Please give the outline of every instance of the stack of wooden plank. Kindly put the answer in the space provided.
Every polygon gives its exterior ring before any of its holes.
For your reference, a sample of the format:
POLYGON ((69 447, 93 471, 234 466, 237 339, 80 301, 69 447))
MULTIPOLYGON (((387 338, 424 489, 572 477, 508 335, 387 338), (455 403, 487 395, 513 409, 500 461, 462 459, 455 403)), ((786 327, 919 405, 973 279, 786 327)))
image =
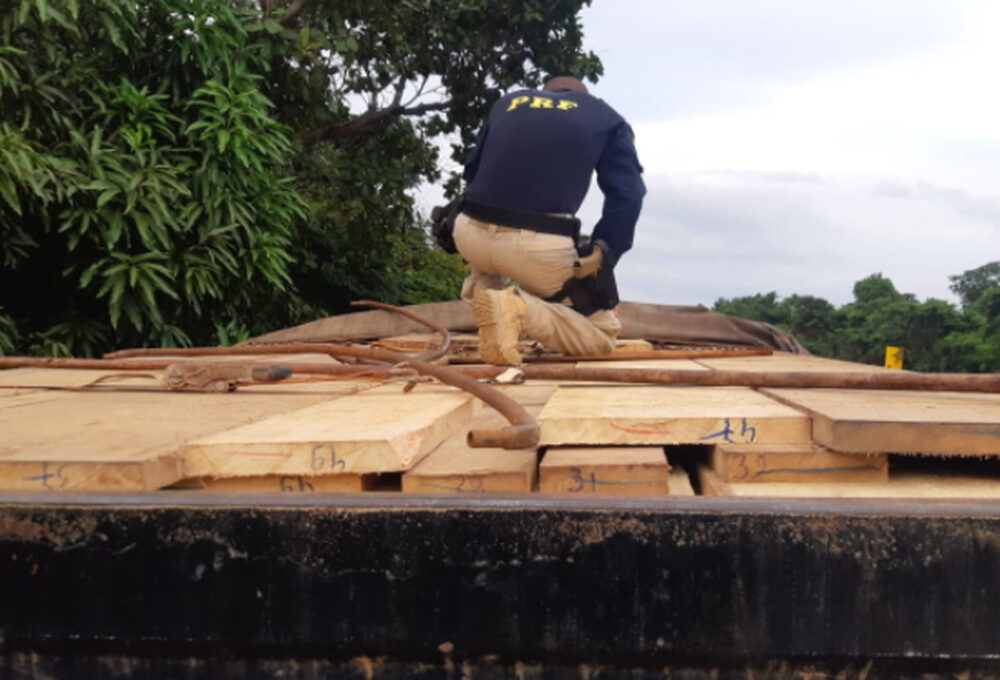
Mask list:
MULTIPOLYGON (((936 456, 990 456, 1000 453, 1000 395, 915 392, 557 383, 541 381, 499 387, 537 417, 541 426, 540 446, 518 451, 468 448, 468 430, 501 426, 500 416, 456 388, 425 382, 404 393, 401 383, 346 380, 248 386, 227 394, 171 393, 148 379, 95 371, 20 369, 0 372, 0 489, 34 491, 192 489, 282 493, 395 491, 420 494, 542 493, 668 496, 700 494, 743 496, 1000 496, 1000 482, 992 473, 924 474, 908 469, 895 475, 892 454, 936 456)), ((802 356, 778 354, 768 357, 591 363, 611 367, 658 367, 696 370, 811 371, 880 371, 884 369, 802 356)))

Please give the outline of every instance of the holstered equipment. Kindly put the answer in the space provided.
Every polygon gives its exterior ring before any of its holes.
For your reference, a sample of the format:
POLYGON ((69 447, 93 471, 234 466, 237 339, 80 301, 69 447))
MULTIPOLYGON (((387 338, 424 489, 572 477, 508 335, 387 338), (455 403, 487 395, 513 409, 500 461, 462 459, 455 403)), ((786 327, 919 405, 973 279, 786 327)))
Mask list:
POLYGON ((462 212, 465 199, 464 194, 445 205, 432 208, 431 215, 431 232, 439 245, 445 252, 453 254, 458 253, 453 237, 454 225, 458 215, 462 212))
MULTIPOLYGON (((572 304, 573 309, 584 316, 588 316, 600 310, 613 309, 619 304, 619 296, 613 268, 610 264, 606 263, 595 275, 582 278, 570 277, 560 290, 552 296, 545 298, 545 301, 557 303, 568 297, 572 304)), ((580 257, 586 257, 592 254, 594 246, 590 243, 589 238, 577 241, 577 252, 580 257)))
POLYGON ((470 200, 466 200, 462 210, 468 216, 479 221, 514 228, 524 229, 569 237, 577 241, 580 231, 580 220, 574 217, 513 210, 480 204, 470 200))

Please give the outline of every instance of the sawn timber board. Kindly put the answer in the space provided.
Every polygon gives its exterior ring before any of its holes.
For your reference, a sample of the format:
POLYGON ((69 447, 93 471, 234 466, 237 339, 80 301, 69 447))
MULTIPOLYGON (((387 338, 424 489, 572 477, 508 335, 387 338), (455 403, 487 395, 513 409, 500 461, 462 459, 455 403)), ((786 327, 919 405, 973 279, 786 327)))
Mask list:
POLYGON ((810 440, 810 419, 799 411, 779 403, 749 388, 727 387, 610 386, 606 387, 560 387, 546 405, 539 417, 542 445, 595 444, 625 444, 803 443, 810 440))
POLYGON ((637 495, 664 495, 669 493, 670 469, 663 447, 583 447, 549 448, 539 465, 539 491, 543 493, 637 495))
POLYGON ((12 407, 65 398, 103 378, 109 378, 108 382, 101 383, 107 388, 112 384, 127 387, 146 385, 155 386, 154 382, 147 378, 126 377, 119 371, 39 368, 0 369, 0 408, 12 407))
MULTIPOLYGON (((498 428, 509 424, 500 414, 492 409, 484 409, 482 413, 457 431, 402 477, 402 489, 404 493, 433 494, 526 493, 534 489, 537 477, 537 447, 513 450, 494 448, 470 448, 465 440, 470 429, 498 428)), ((556 389, 553 385, 529 385, 501 385, 498 389, 522 405, 529 414, 536 417, 556 389)))
POLYGON ((61 392, 63 398, 0 408, 0 489, 42 491, 101 490, 150 490, 174 483, 184 476, 180 451, 185 442, 211 433, 331 399, 346 390, 367 389, 370 385, 335 383, 322 392, 283 393, 272 385, 260 394, 245 390, 227 394, 183 393, 164 391, 118 391, 61 392))
POLYGON ((810 389, 764 389, 764 393, 811 414, 813 419, 813 436, 816 442, 839 452, 859 452, 914 453, 938 455, 1000 455, 1000 394, 957 393, 949 392, 810 389))
POLYGON ((780 352, 776 352, 769 356, 742 356, 715 358, 700 358, 693 360, 702 366, 716 370, 774 372, 833 372, 878 373, 893 370, 882 367, 826 358, 780 352))
POLYGON ((192 477, 231 477, 265 475, 306 475, 404 471, 409 469, 446 438, 474 416, 478 401, 456 388, 419 386, 408 394, 395 385, 394 390, 377 389, 309 407, 201 438, 184 446, 186 476, 192 477))
POLYGON ((721 444, 714 446, 711 455, 711 466, 723 481, 731 483, 820 482, 886 482, 889 477, 889 463, 887 454, 847 454, 831 451, 822 446, 811 444, 747 444, 743 445, 721 444))
POLYGON ((968 474, 946 474, 908 470, 901 473, 890 473, 889 481, 868 483, 857 482, 799 483, 732 484, 724 482, 713 470, 703 465, 698 471, 702 494, 712 496, 823 498, 908 498, 931 499, 1000 499, 1000 480, 993 476, 986 477, 968 474))

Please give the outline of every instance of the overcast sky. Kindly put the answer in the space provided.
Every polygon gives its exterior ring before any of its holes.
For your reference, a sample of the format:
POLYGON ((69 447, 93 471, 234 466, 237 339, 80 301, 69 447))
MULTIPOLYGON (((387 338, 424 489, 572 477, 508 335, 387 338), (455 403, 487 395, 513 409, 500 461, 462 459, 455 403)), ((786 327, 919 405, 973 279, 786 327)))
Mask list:
MULTIPOLYGON (((853 282, 879 271, 904 292, 954 301, 947 277, 1000 258, 1000 91, 995 70, 1000 61, 1000 2, 906 0, 596 0, 583 14, 586 46, 601 57, 606 74, 592 89, 633 124, 648 191, 634 246, 616 268, 623 300, 710 305, 718 298, 770 292, 817 295, 839 305, 851 300, 853 282)), ((595 185, 580 214, 587 226, 598 220, 602 197, 595 185)))

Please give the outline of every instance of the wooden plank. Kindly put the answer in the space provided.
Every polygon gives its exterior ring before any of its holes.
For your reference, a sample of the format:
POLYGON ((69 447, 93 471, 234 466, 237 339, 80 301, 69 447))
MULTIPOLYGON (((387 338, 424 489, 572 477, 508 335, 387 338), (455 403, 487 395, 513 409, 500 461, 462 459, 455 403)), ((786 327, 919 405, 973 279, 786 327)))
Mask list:
POLYGON ((474 416, 477 400, 455 388, 419 386, 411 393, 403 393, 399 386, 388 386, 322 403, 245 426, 217 433, 191 442, 184 447, 187 476, 228 477, 263 475, 302 475, 404 471, 410 468, 452 433, 474 416))
POLYGON ((703 494, 754 497, 841 498, 881 498, 964 499, 976 498, 989 499, 1000 499, 1000 480, 995 475, 985 476, 923 472, 908 470, 900 474, 890 473, 889 482, 871 483, 805 483, 798 484, 776 483, 754 484, 726 484, 706 465, 698 470, 703 494))
POLYGON ((93 460, 72 461, 73 455, 71 453, 52 457, 60 459, 55 461, 23 462, 0 460, 0 489, 39 492, 53 492, 113 490, 155 490, 171 484, 183 476, 183 464, 180 456, 167 453, 151 454, 143 459, 137 456, 135 460, 120 459, 105 462, 93 460))
POLYGON ((530 407, 538 406, 535 416, 549 400, 555 392, 558 386, 554 384, 540 384, 533 381, 524 384, 500 385, 493 385, 500 391, 516 401, 530 411, 530 407))
POLYGON ((889 370, 882 367, 806 355, 793 354, 782 352, 776 352, 769 356, 757 356, 718 358, 701 358, 694 360, 700 365, 715 370, 777 372, 797 371, 806 372, 851 372, 874 373, 889 370))
POLYGON ((156 383, 148 378, 127 377, 119 371, 36 368, 0 369, 0 409, 65 398, 74 395, 73 389, 88 386, 103 378, 115 376, 103 385, 119 385, 127 387, 146 386, 155 387, 156 383))
POLYGON ((338 391, 359 389, 358 385, 339 383, 321 392, 279 394, 273 387, 262 393, 238 392, 226 394, 177 393, 164 391, 119 392, 115 391, 69 392, 62 398, 0 409, 0 488, 42 491, 155 489, 172 483, 185 476, 179 451, 187 440, 335 398, 338 391))
POLYGON ((670 470, 663 447, 610 447, 580 448, 548 448, 539 466, 539 491, 545 493, 639 495, 667 494, 669 489, 670 470))
POLYGON ((1000 455, 1000 394, 952 393, 947 392, 804 389, 768 389, 761 391, 812 415, 814 440, 839 452, 868 452, 917 453, 935 455, 1000 455))
POLYGON ((53 387, 57 388, 78 387, 90 384, 99 379, 106 376, 123 373, 120 371, 37 368, 19 368, 15 369, 0 369, 0 397, 4 396, 7 390, 53 387))
POLYGON ((726 482, 710 467, 706 465, 699 465, 697 469, 697 475, 700 488, 700 494, 706 496, 732 496, 734 493, 730 485, 726 482))
POLYGON ((171 487, 178 489, 218 491, 233 491, 253 493, 345 493, 366 491, 374 488, 377 476, 348 473, 307 476, 295 475, 265 475, 225 478, 215 478, 205 477, 184 479, 171 487))
MULTIPOLYGON (((466 439, 469 429, 494 428, 505 426, 506 422, 499 413, 490 410, 477 417, 445 441, 412 469, 403 475, 402 486, 403 493, 438 494, 494 493, 512 492, 527 493, 534 489, 537 476, 537 447, 514 450, 507 450, 496 448, 474 449, 467 446, 466 439)), ((535 416, 542 407, 538 405, 525 405, 527 411, 535 416)))
POLYGON ((669 483, 669 494, 672 496, 692 496, 696 495, 692 485, 687 471, 682 468, 676 468, 671 471, 669 483))
POLYGON ((614 387, 560 387, 548 402, 539 417, 542 445, 591 444, 649 444, 790 443, 809 442, 810 422, 808 417, 749 388, 735 387, 694 387, 618 386, 614 387))
POLYGON ((815 444, 801 444, 747 445, 721 444, 714 446, 711 455, 712 468, 725 482, 753 483, 796 482, 886 482, 889 477, 888 454, 844 454, 831 451, 815 444))

